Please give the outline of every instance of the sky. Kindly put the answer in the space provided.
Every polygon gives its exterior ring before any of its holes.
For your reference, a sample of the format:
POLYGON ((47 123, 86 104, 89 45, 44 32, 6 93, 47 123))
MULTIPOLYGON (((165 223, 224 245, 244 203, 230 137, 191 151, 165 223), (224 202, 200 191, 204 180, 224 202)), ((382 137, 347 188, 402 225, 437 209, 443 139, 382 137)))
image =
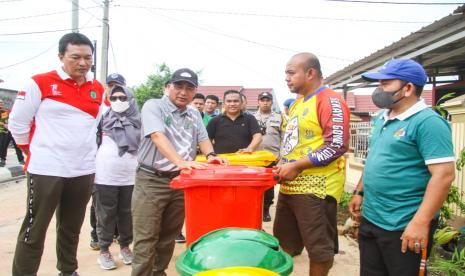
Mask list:
MULTIPOLYGON (((128 86, 136 86, 147 81, 147 76, 156 72, 157 64, 166 63, 173 71, 184 66, 200 72, 201 85, 220 85, 243 86, 247 88, 273 88, 280 104, 287 98, 293 97, 286 86, 284 70, 287 62, 292 55, 301 52, 311 52, 319 56, 324 76, 327 76, 453 12, 464 0, 397 0, 396 2, 442 3, 442 5, 396 5, 331 1, 325 0, 246 0, 225 1, 221 0, 151 0, 112 0, 110 4, 110 43, 108 73, 118 72, 126 76, 128 86)), ((72 0, 0 0, 0 79, 4 80, 0 88, 20 89, 25 80, 35 74, 49 71, 59 67, 58 50, 58 41, 63 34, 70 32, 72 0)), ((100 78, 100 68, 103 7, 103 0, 79 0, 79 31, 97 42, 97 77, 100 78)))

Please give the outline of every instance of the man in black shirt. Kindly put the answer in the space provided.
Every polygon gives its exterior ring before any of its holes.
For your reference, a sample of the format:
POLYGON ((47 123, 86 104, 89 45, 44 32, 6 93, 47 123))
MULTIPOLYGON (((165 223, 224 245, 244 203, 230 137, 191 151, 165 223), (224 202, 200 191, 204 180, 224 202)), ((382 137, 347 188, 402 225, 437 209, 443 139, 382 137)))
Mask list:
POLYGON ((213 142, 214 150, 216 153, 253 152, 260 144, 262 140, 262 135, 257 121, 253 115, 241 112, 242 102, 242 98, 240 92, 233 90, 229 90, 224 93, 224 113, 213 118, 209 123, 207 127, 207 130, 209 137, 213 142))

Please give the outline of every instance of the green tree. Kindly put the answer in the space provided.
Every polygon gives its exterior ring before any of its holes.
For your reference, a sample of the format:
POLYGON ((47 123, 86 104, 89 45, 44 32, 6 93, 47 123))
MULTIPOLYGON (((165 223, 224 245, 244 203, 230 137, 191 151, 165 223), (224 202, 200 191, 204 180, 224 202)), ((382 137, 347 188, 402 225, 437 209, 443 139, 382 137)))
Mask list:
POLYGON ((164 63, 160 64, 162 65, 157 65, 157 69, 156 73, 148 76, 148 80, 143 84, 134 88, 134 92, 136 100, 139 106, 142 107, 145 102, 150 99, 156 98, 160 98, 163 96, 165 83, 170 79, 171 73, 170 68, 164 63))

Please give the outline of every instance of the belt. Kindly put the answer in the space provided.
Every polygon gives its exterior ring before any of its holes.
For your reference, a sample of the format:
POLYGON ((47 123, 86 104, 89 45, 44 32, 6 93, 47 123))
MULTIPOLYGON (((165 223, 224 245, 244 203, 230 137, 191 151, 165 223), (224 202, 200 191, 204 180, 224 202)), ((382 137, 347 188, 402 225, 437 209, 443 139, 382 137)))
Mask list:
POLYGON ((147 166, 142 164, 139 164, 138 170, 142 170, 143 171, 154 175, 163 178, 169 178, 171 179, 179 175, 180 173, 180 171, 163 171, 155 169, 152 167, 147 166))

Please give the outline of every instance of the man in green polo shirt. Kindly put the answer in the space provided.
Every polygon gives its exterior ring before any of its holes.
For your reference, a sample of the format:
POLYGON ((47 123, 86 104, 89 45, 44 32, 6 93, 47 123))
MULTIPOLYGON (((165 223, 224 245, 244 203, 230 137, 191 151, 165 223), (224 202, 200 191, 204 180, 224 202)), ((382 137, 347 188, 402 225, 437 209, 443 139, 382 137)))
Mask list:
POLYGON ((393 59, 384 65, 379 72, 362 74, 363 78, 368 81, 378 81, 379 85, 371 96, 375 105, 384 110, 374 119, 369 144, 369 151, 363 175, 356 188, 349 209, 354 217, 361 220, 359 236, 361 275, 418 275, 420 266, 422 249, 431 250, 432 236, 437 226, 439 210, 447 196, 454 177, 454 156, 451 138, 451 130, 447 122, 429 108, 420 96, 427 79, 427 75, 421 65, 410 59, 393 59))

